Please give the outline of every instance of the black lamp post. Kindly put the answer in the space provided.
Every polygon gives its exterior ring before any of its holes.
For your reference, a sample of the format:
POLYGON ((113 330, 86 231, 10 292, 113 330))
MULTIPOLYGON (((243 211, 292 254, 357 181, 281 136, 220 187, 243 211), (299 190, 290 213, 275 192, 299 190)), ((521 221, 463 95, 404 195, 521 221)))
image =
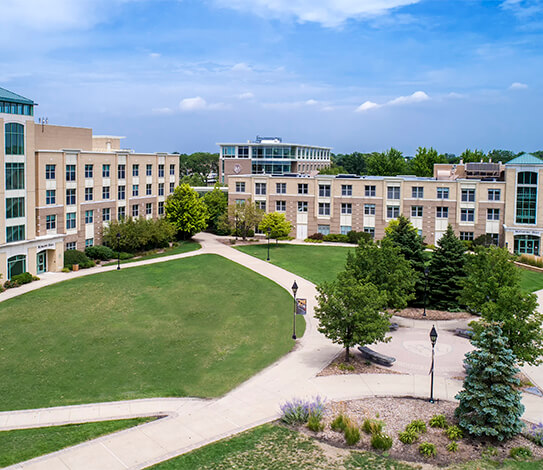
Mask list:
POLYGON ((120 241, 121 235, 119 231, 116 236, 117 236, 117 240, 118 256, 118 261, 117 270, 120 270, 120 241))
POLYGON ((424 301, 424 306, 423 317, 426 317, 427 296, 428 279, 429 269, 427 266, 424 271, 425 281, 424 301))
POLYGON ((267 228, 268 238, 267 256, 267 261, 270 261, 270 243, 271 227, 269 227, 267 228))
POLYGON ((431 374, 431 393, 429 402, 434 403, 435 401, 433 396, 434 376, 434 365, 435 345, 437 341, 438 335, 434 325, 432 328, 430 334, 430 338, 432 345, 432 353, 431 374))
POLYGON ((295 327, 296 329, 296 307, 297 305, 296 296, 298 288, 296 281, 295 280, 292 286, 292 290, 294 297, 294 307, 293 326, 293 332, 292 339, 296 340, 297 339, 296 334, 295 327))

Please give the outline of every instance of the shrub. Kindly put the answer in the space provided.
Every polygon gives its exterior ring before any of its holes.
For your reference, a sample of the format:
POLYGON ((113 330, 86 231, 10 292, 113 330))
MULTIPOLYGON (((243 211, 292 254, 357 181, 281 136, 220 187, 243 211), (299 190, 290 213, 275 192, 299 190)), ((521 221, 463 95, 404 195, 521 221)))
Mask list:
POLYGON ((324 427, 324 423, 322 423, 321 418, 321 417, 313 413, 310 413, 308 420, 307 426, 311 431, 318 432, 323 431, 324 427))
POLYGON ((288 424, 304 424, 308 422, 310 414, 314 415, 315 418, 322 419, 324 408, 324 403, 318 396, 312 401, 304 401, 299 399, 295 399, 282 405, 281 407, 282 415, 281 420, 288 424))
POLYGON ((19 285, 30 283, 34 280, 33 276, 29 273, 27 272, 23 272, 23 273, 16 275, 12 276, 12 277, 11 281, 16 283, 19 285))
POLYGON ((332 421, 330 426, 333 431, 338 431, 344 432, 348 424, 350 424, 350 419, 344 415, 340 414, 332 421))
POLYGON ((424 456, 429 458, 430 457, 435 457, 437 453, 436 446, 433 444, 428 442, 424 442, 419 445, 419 453, 424 456))
POLYGON ((119 248, 121 251, 130 252, 139 252, 157 248, 163 248, 169 246, 169 242, 173 240, 177 230, 166 219, 149 219, 141 218, 133 219, 129 217, 120 221, 112 221, 108 227, 104 228, 103 235, 103 244, 115 251, 119 248), (118 232, 121 236, 118 240, 117 236, 118 232))
POLYGON ((463 436, 463 432, 458 426, 454 425, 449 427, 445 430, 445 432, 447 436, 450 440, 454 440, 461 439, 463 436))
POLYGON ((414 420, 406 426, 406 431, 412 431, 416 433, 424 433, 428 430, 427 429, 425 422, 421 420, 414 420))
POLYGON ((371 234, 364 232, 351 231, 347 233, 348 243, 357 244, 361 241, 359 240, 369 241, 372 239, 371 234))
POLYGON ((372 435, 371 442, 371 446, 375 449, 386 451, 392 447, 393 440, 390 436, 381 432, 379 432, 372 435))
POLYGON ((115 252, 110 248, 106 246, 100 245, 93 246, 85 248, 85 253, 90 259, 99 260, 103 261, 112 259, 116 256, 116 252, 115 252))
POLYGON ((324 241, 317 239, 307 238, 303 240, 307 243, 321 243, 324 241))
POLYGON ((327 234, 329 235, 324 235, 323 240, 329 242, 333 242, 348 243, 349 239, 347 235, 339 234, 327 234))
POLYGON ((362 426, 362 430, 367 434, 377 434, 382 432, 384 426, 384 422, 379 420, 373 419, 368 419, 365 419, 362 426))
POLYGON ((483 458, 487 458, 494 457, 498 456, 498 450, 496 447, 492 446, 488 446, 487 448, 482 451, 481 455, 483 458))
POLYGON ((434 415, 430 418, 429 423, 430 427, 435 428, 443 428, 443 429, 447 428, 447 423, 446 418, 444 415, 440 414, 438 415, 434 415))
POLYGON ((535 443, 540 446, 543 446, 543 423, 538 423, 540 424, 532 424, 530 428, 526 433, 527 438, 531 440, 535 443))
POLYGON ((70 272, 70 269, 66 267, 63 267, 61 271, 61 272, 66 273, 70 272))
POLYGON ((532 454, 531 450, 525 447, 514 447, 510 449, 509 455, 510 457, 516 460, 527 460, 531 458, 532 454))
POLYGON ((321 233, 315 233, 313 234, 308 236, 309 239, 314 240, 320 240, 322 241, 324 239, 324 235, 321 233))
POLYGON ((338 366, 339 369, 343 371, 354 371, 355 369, 354 365, 350 364, 342 363, 341 362, 338 366))
POLYGON ((352 423, 350 423, 345 427, 344 432, 344 434, 347 445, 351 445, 350 446, 354 445, 360 441, 360 432, 357 426, 352 423))
POLYGON ((417 440, 418 440, 418 434, 412 430, 404 431, 399 433, 399 439, 402 443, 407 444, 411 444, 417 440))
POLYGON ((533 258, 529 256, 524 255, 520 255, 519 262, 525 264, 531 265, 536 267, 543 268, 543 261, 538 259, 533 258))
POLYGON ((457 442, 453 441, 454 442, 450 442, 446 447, 447 451, 453 453, 457 452, 458 448, 459 447, 457 442))
POLYGON ((121 260, 125 260, 134 258, 134 255, 132 253, 122 252, 120 254, 120 258, 121 260))
POLYGON ((64 267, 70 268, 71 270, 74 264, 78 264, 81 269, 89 268, 95 266, 94 262, 87 257, 83 252, 76 250, 67 250, 64 254, 64 267))

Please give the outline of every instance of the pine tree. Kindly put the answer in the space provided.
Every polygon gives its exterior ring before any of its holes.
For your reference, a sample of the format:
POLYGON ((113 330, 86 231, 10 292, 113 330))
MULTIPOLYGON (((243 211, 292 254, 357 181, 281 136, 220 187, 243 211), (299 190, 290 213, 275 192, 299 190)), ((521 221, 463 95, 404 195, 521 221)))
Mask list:
POLYGON ((446 310, 457 309, 459 306, 458 298, 462 291, 462 282, 466 275, 465 266, 466 261, 465 252, 465 246, 455 235, 450 224, 445 233, 438 242, 438 246, 431 259, 429 267, 428 285, 429 299, 429 304, 437 308, 446 310))
POLYGON ((473 436, 491 438, 498 441, 509 439, 521 432, 523 424, 520 418, 524 411, 524 407, 521 403, 521 394, 516 388, 519 384, 519 380, 514 375, 520 371, 515 365, 516 359, 511 350, 507 348, 507 341, 497 323, 487 323, 484 329, 478 337, 471 341, 477 349, 466 354, 465 362, 469 368, 464 383, 464 389, 454 397, 460 401, 455 413, 461 427, 473 436))

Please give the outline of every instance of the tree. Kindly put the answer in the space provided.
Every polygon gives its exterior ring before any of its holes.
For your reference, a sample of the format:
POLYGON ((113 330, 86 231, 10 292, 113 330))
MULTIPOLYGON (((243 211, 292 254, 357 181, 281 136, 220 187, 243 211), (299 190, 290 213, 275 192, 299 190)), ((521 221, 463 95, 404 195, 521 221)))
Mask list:
POLYGON ((269 237, 276 239, 276 243, 279 238, 283 238, 288 236, 292 230, 292 226, 291 222, 286 220, 285 214, 276 212, 272 212, 265 215, 259 225, 259 230, 267 234, 268 229, 272 229, 271 230, 269 237))
POLYGON ((398 219, 392 220, 385 229, 385 238, 398 248, 400 252, 411 265, 416 274, 415 281, 415 297, 412 302, 419 304, 423 301, 425 285, 424 277, 424 273, 426 261, 423 238, 419 235, 417 230, 405 216, 401 215, 398 219))
POLYGON ((117 221, 111 221, 109 225, 103 229, 102 243, 114 250, 120 249, 122 251, 135 253, 151 249, 167 247, 174 238, 176 231, 174 227, 166 220, 161 218, 155 220, 151 219, 139 218, 134 219, 131 217, 117 221), (117 234, 120 234, 120 238, 117 238, 117 234))
POLYGON ((494 162, 500 162, 505 163, 511 160, 517 156, 518 155, 513 152, 508 150, 503 150, 495 149, 493 150, 488 152, 488 157, 494 162))
POLYGON ((207 228, 213 232, 217 232, 220 216, 226 212, 228 204, 227 194, 220 190, 220 186, 217 182, 214 187, 213 191, 206 193, 203 198, 205 204, 206 204, 209 215, 208 224, 207 228))
POLYGON ((405 159, 399 150, 392 148, 391 149, 383 153, 374 152, 366 158, 366 170, 368 175, 385 176, 394 176, 404 174, 406 174, 408 168, 405 159))
POLYGON ((430 304, 440 309, 448 310, 459 308, 459 303, 458 299, 462 291, 463 281, 466 276, 465 263, 466 265, 465 245, 455 235, 451 225, 449 224, 445 233, 439 240, 437 244, 437 248, 434 252, 429 265, 428 286, 430 304))
POLYGON ((498 325, 494 323, 486 323, 479 337, 472 339, 475 350, 466 354, 467 375, 464 381, 464 388, 454 397, 460 402, 454 414, 459 418, 459 425, 473 436, 490 438, 501 441, 514 437, 522 430, 523 424, 520 418, 524 411, 524 407, 521 403, 521 393, 517 388, 520 382, 514 375, 520 371, 515 365, 516 359, 512 351, 507 346, 507 341, 498 325))
POLYGON ((319 293, 318 300, 318 305, 315 310, 315 316, 319 321, 319 331, 335 343, 342 344, 345 349, 345 361, 349 362, 349 349, 358 344, 362 346, 381 341, 388 341, 385 336, 389 329, 389 315, 383 313, 386 303, 386 294, 379 292, 376 286, 371 283, 362 283, 345 272, 341 272, 333 283, 322 283, 317 288, 319 293))
POLYGON ((197 175, 200 177, 199 181, 207 182, 207 178, 210 173, 218 173, 218 167, 219 157, 218 153, 197 152, 189 155, 185 154, 180 154, 180 176, 190 176, 197 175))
POLYGON ((484 162, 488 162, 488 158, 482 150, 480 150, 476 149, 472 151, 471 149, 466 149, 460 156, 459 158, 465 163, 472 162, 478 162, 482 161, 484 162))
POLYGON ((350 154, 339 154, 334 156, 333 160, 336 165, 344 169, 343 173, 353 174, 360 175, 366 174, 366 159, 371 154, 366 154, 358 152, 354 152, 350 154))
POLYGON ((166 218, 175 228, 178 234, 181 238, 186 239, 203 230, 207 227, 207 221, 209 216, 207 208, 204 202, 194 190, 187 184, 181 184, 175 188, 174 192, 167 199, 165 205, 166 218))
POLYGON ((250 230, 255 230, 262 219, 265 213, 254 204, 250 198, 245 203, 237 203, 229 205, 226 212, 219 218, 219 228, 229 231, 237 236, 242 236, 244 241, 247 237, 250 230))
POLYGON ((428 149, 425 147, 419 147, 415 156, 409 163, 410 173, 414 174, 421 177, 431 177, 434 173, 434 164, 439 163, 446 163, 448 162, 446 157, 438 154, 436 150, 432 148, 428 149))
POLYGON ((406 308, 408 301, 414 298, 415 276, 414 271, 410 264, 401 253, 399 248, 393 245, 391 241, 384 238, 379 246, 372 241, 361 240, 354 253, 349 252, 347 256, 346 271, 362 284, 372 283, 381 292, 386 294, 386 307, 397 310, 406 308))

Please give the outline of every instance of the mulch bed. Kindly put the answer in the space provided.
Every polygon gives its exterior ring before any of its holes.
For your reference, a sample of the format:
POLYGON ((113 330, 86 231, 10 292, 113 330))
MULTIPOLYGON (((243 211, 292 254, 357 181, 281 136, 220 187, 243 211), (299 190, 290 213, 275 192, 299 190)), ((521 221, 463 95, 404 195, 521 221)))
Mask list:
POLYGON ((420 320, 457 320, 461 319, 476 320, 478 317, 467 312, 454 312, 426 309, 426 317, 423 316, 424 308, 407 308, 397 312, 389 312, 399 317, 420 320))
POLYGON ((386 367, 377 365, 370 362, 363 358, 360 352, 354 349, 351 349, 350 354, 350 362, 345 364, 345 352, 343 351, 327 366, 316 375, 318 376, 341 375, 356 374, 401 374, 400 372, 394 371, 386 367))

